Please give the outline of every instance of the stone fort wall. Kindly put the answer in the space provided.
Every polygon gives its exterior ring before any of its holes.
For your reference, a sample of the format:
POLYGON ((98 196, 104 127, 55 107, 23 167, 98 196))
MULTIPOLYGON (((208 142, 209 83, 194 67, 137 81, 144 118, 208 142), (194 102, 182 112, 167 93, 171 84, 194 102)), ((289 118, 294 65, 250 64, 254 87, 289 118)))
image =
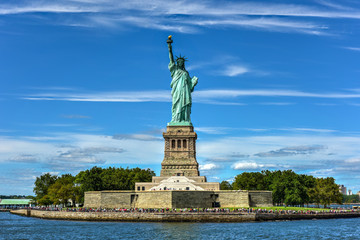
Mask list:
POLYGON ((99 191, 85 192, 85 200, 84 207, 93 208, 197 208, 226 207, 257 207, 272 206, 272 195, 271 191, 252 191, 231 190, 227 191, 146 191, 142 192, 132 191, 99 191))
POLYGON ((269 195, 269 191, 249 191, 249 203, 251 207, 269 207, 273 206, 272 199, 272 193, 271 191, 269 195))

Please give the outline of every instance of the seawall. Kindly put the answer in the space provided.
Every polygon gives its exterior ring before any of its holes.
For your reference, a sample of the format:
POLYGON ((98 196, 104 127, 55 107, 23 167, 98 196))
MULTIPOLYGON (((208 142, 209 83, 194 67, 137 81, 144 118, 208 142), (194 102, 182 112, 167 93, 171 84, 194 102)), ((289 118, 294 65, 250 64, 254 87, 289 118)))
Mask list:
POLYGON ((161 213, 122 212, 77 212, 55 211, 47 211, 24 209, 12 210, 11 213, 24 216, 48 219, 67 220, 90 221, 117 221, 140 222, 240 222, 263 221, 288 220, 320 219, 343 218, 351 218, 360 217, 360 212, 346 213, 329 213, 307 214, 289 214, 259 213, 223 213, 205 212, 161 213))

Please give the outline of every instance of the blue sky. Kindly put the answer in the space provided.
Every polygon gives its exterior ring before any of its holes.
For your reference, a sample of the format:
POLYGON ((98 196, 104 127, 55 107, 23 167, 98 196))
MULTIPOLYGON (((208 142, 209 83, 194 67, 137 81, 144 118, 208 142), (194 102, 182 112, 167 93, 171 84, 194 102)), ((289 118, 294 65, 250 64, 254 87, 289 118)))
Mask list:
POLYGON ((47 172, 55 174, 74 173, 96 166, 107 166, 152 168, 159 176, 164 146, 162 134, 171 118, 170 74, 167 68, 168 63, 167 36, 173 34, 175 55, 183 54, 190 60, 185 64, 191 76, 197 76, 199 81, 193 94, 192 121, 198 134, 197 155, 202 175, 208 176, 208 181, 232 180, 237 174, 246 171, 286 169, 319 177, 333 176, 338 184, 344 184, 355 192, 360 191, 360 127, 359 123, 360 97, 360 2, 353 0, 333 1, 321 0, 305 1, 195 1, 61 0, 57 1, 37 0, 27 1, 0 1, 0 194, 31 194, 35 177, 47 172))

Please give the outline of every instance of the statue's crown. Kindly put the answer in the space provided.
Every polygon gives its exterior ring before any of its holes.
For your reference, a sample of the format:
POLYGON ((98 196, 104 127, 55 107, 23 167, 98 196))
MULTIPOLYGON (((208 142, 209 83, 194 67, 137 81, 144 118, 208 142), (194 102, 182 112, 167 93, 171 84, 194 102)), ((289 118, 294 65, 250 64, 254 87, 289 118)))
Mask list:
POLYGON ((187 61, 188 61, 186 57, 185 56, 181 56, 181 54, 178 58, 176 55, 176 61, 179 61, 181 58, 184 62, 187 61))

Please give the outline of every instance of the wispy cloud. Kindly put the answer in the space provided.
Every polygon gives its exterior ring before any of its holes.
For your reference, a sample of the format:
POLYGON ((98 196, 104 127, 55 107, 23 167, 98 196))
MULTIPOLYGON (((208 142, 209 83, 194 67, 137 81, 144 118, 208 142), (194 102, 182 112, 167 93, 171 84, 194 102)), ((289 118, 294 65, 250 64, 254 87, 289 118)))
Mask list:
MULTIPOLYGON (((213 90, 199 90, 194 92, 193 97, 194 102, 199 102, 203 103, 218 104, 243 105, 244 103, 233 102, 232 100, 241 97, 282 97, 305 98, 317 98, 340 99, 355 99, 360 98, 360 93, 356 91, 338 92, 308 92, 296 90, 282 89, 251 89, 237 90, 215 89, 213 90), (220 100, 227 100, 225 101, 218 101, 220 100)), ((56 91, 45 93, 40 93, 30 94, 21 98, 25 100, 44 101, 55 101, 106 102, 171 102, 171 96, 170 91, 162 90, 156 91, 145 91, 111 92, 78 92, 56 91)), ((288 105, 293 103, 285 102, 269 102, 259 104, 280 105, 288 105)))
POLYGON ((351 158, 343 160, 331 161, 325 162, 327 163, 316 169, 313 169, 309 174, 319 177, 337 176, 337 180, 340 182, 350 180, 352 180, 358 176, 358 172, 360 171, 360 158, 358 157, 354 157, 356 158, 351 158))
POLYGON ((250 28, 261 30, 281 32, 295 32, 308 34, 315 35, 328 35, 330 34, 323 31, 328 29, 328 27, 324 25, 318 25, 310 22, 298 21, 294 20, 284 21, 283 19, 272 17, 271 18, 263 16, 264 17, 243 17, 245 16, 239 17, 235 16, 228 19, 227 18, 206 20, 196 20, 191 23, 199 26, 216 27, 239 27, 250 28))
POLYGON ((349 158, 351 159, 347 159, 343 162, 348 163, 360 163, 360 158, 349 158))
POLYGON ((323 106, 338 106, 338 104, 334 103, 317 103, 314 105, 323 106))
POLYGON ((336 3, 332 2, 334 1, 320 0, 316 0, 316 2, 322 5, 326 6, 330 8, 341 10, 353 11, 354 9, 350 7, 336 3))
POLYGON ((17 155, 13 157, 10 157, 9 160, 11 162, 18 162, 29 163, 33 163, 38 161, 38 159, 35 155, 29 154, 19 154, 21 155, 17 155))
POLYGON ((279 89, 260 89, 238 90, 221 90, 215 89, 217 90, 206 90, 193 92, 196 97, 203 97, 203 98, 212 96, 213 98, 236 97, 256 96, 269 97, 297 97, 320 98, 336 98, 334 99, 341 98, 360 98, 360 94, 356 92, 356 93, 351 92, 351 93, 347 92, 339 93, 315 93, 295 90, 279 89))
POLYGON ((275 130, 285 131, 302 132, 307 132, 324 133, 332 133, 337 132, 337 130, 331 129, 325 129, 309 128, 279 128, 275 130))
POLYGON ((360 19, 360 10, 326 1, 322 1, 317 5, 259 2, 235 2, 225 1, 220 3, 216 1, 199 1, 195 2, 186 0, 171 2, 164 0, 157 0, 149 2, 125 0, 120 2, 113 0, 93 1, 89 0, 71 1, 64 0, 55 2, 34 0, 30 3, 18 1, 16 3, 0 5, 0 15, 19 14, 55 13, 61 15, 54 18, 48 17, 55 22, 60 18, 62 23, 71 26, 102 27, 113 27, 126 28, 131 26, 189 33, 193 33, 204 27, 240 27, 260 29, 271 31, 296 32, 315 35, 326 35, 327 25, 312 23, 319 18, 339 18, 360 19))
POLYGON ((264 102, 262 103, 258 103, 261 105, 267 105, 280 106, 284 106, 293 105, 296 103, 286 102, 264 102))
POLYGON ((122 138, 123 140, 130 139, 144 141, 159 141, 164 139, 161 137, 156 136, 147 134, 117 134, 113 136, 113 139, 121 140, 122 138))
POLYGON ((97 12, 101 9, 93 8, 95 7, 89 8, 84 6, 76 5, 71 5, 67 4, 64 2, 56 4, 46 3, 42 6, 40 1, 36 1, 29 5, 16 5, 10 4, 6 5, 4 4, 0 5, 0 15, 22 14, 25 13, 84 13, 97 12))
POLYGON ((232 128, 218 127, 198 127, 197 126, 196 131, 201 132, 208 134, 225 134, 232 128))
POLYGON ((23 97, 23 99, 28 100, 35 100, 58 101, 71 101, 78 102, 76 101, 85 102, 152 102, 167 102, 171 101, 171 96, 170 91, 145 91, 141 92, 135 91, 131 91, 127 92, 98 92, 86 93, 64 92, 56 92, 35 94, 30 96, 23 97))
MULTIPOLYGON (((295 134, 291 133, 286 134, 236 137, 218 137, 197 142, 197 158, 199 162, 201 171, 215 171, 220 174, 227 174, 233 170, 244 171, 248 170, 255 171, 266 169, 293 169, 297 171, 318 174, 324 174, 335 177, 340 180, 348 176, 357 176, 360 169, 360 151, 358 147, 360 143, 360 136, 347 136, 340 133, 325 136, 320 132, 307 132, 307 134, 295 134), (329 169, 328 173, 323 171, 329 169)), ((40 172, 25 176, 29 179, 23 180, 21 184, 25 182, 30 186, 34 183, 33 176, 38 176, 43 172, 68 172, 75 173, 95 165, 99 166, 120 165, 125 167, 129 165, 154 164, 160 165, 163 157, 163 142, 158 140, 162 137, 157 133, 152 136, 132 134, 119 135, 115 140, 113 136, 69 133, 55 133, 47 137, 0 137, 0 164, 12 165, 17 169, 24 169, 20 163, 31 164, 40 172)))
POLYGON ((0 162, 36 162, 39 164, 49 164, 52 170, 60 170, 54 167, 68 166, 70 172, 71 168, 66 163, 84 167, 95 164, 106 164, 135 163, 134 159, 141 159, 142 163, 152 161, 155 159, 160 162, 161 160, 162 144, 155 136, 152 140, 148 139, 147 144, 143 144, 143 139, 135 138, 121 138, 115 139, 111 136, 85 134, 63 133, 55 133, 51 136, 29 137, 25 136, 15 137, 0 137, 1 146, 0 147, 0 162), (153 150, 156 157, 150 155, 153 150), (139 146, 142 146, 142 151, 138 151, 139 146))
POLYGON ((277 166, 273 164, 262 164, 254 162, 238 162, 232 165, 232 167, 233 169, 238 170, 257 170, 267 168, 273 168, 277 166))
POLYGON ((63 118, 76 119, 86 119, 91 118, 89 116, 81 115, 62 115, 63 118))
POLYGON ((48 162, 52 169, 65 171, 69 169, 75 170, 76 169, 84 169, 90 165, 101 164, 107 163, 105 159, 99 157, 100 154, 111 153, 121 153, 125 151, 121 148, 107 147, 102 146, 100 147, 75 148, 71 148, 65 152, 61 152, 55 156, 51 157, 48 162))
POLYGON ((231 66, 226 66, 226 68, 220 73, 223 75, 227 76, 232 77, 244 74, 250 71, 248 70, 250 69, 245 68, 247 67, 236 65, 229 65, 231 66))
POLYGON ((261 157, 282 157, 286 156, 310 154, 317 152, 326 148, 325 146, 317 145, 313 146, 299 146, 287 147, 276 150, 274 150, 267 152, 263 152, 255 154, 254 155, 254 156, 261 157))
POLYGON ((238 161, 242 158, 244 162, 258 161, 258 159, 271 158, 271 163, 281 165, 290 165, 295 168, 304 165, 308 164, 307 169, 315 168, 318 169, 324 166, 337 164, 340 159, 344 160, 349 159, 356 159, 360 156, 360 152, 357 148, 357 143, 360 143, 360 138, 356 137, 336 136, 324 136, 318 133, 309 133, 305 135, 292 134, 288 135, 269 135, 265 136, 229 137, 218 138, 213 140, 203 141, 198 145, 197 152, 200 157, 206 161, 212 162, 233 163, 238 161), (314 165, 322 163, 320 167, 314 165), (331 161, 335 161, 331 163, 323 161, 331 161))
POLYGON ((354 51, 360 51, 360 47, 343 47, 346 49, 354 51))

